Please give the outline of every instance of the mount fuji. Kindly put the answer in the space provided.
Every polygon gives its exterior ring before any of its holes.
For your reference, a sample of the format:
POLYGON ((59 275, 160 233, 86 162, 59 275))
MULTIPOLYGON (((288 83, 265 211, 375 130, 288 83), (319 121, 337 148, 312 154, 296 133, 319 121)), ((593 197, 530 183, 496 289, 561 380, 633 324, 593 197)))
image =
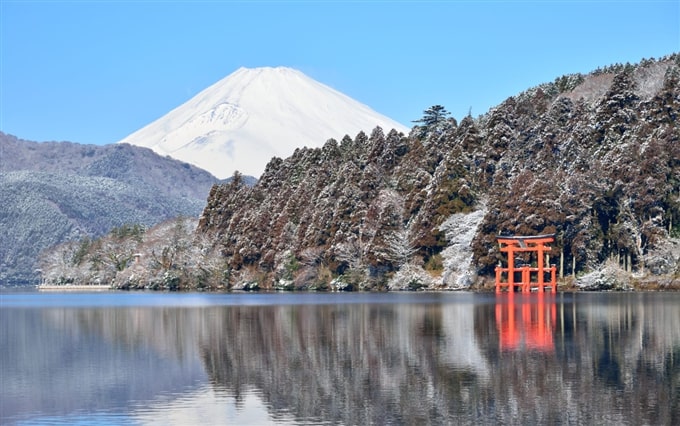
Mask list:
POLYGON ((289 157, 297 147, 320 147, 330 138, 340 139, 347 135, 354 137, 360 130, 369 133, 378 125, 387 133, 392 129, 407 133, 408 128, 337 91, 312 79, 299 71, 284 67, 263 67, 254 69, 241 68, 199 93, 188 101, 157 120, 124 138, 118 142, 150 148, 156 152, 197 166, 220 178, 230 177, 236 170, 245 175, 259 177, 272 157, 289 157))

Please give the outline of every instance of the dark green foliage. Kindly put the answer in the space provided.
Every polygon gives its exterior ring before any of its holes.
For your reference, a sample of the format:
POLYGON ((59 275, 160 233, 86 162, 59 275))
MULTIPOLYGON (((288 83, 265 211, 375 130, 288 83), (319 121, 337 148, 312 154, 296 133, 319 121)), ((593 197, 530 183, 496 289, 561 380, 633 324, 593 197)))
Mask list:
POLYGON ((424 266, 425 270, 430 272, 439 273, 444 269, 443 260, 441 254, 435 254, 428 259, 424 266))
POLYGON ((414 123, 422 123, 425 127, 429 127, 437 124, 445 120, 450 114, 443 105, 435 105, 425 110, 423 118, 414 121, 414 123))
POLYGON ((72 264, 75 266, 79 266, 86 258, 90 249, 92 242, 89 237, 85 237, 78 243, 78 247, 73 255, 72 260, 72 264))
POLYGON ((580 74, 573 74, 571 75, 565 75, 560 77, 556 79, 554 83, 557 89, 558 93, 562 93, 570 91, 575 88, 584 81, 584 76, 580 74))
POLYGON ((300 263, 295 256, 291 254, 288 259, 285 265, 285 271, 284 278, 289 280, 293 279, 296 273, 301 267, 300 263))
POLYGON ((110 231, 110 235, 118 239, 122 239, 127 237, 131 237, 140 242, 145 231, 145 226, 138 224, 124 224, 114 228, 110 231))

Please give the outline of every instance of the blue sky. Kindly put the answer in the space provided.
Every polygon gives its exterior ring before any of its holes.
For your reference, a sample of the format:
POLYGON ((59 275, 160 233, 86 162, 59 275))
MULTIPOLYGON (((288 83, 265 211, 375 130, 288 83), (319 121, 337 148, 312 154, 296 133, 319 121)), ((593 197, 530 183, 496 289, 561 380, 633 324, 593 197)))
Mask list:
POLYGON ((586 73, 602 66, 659 57, 680 51, 680 0, 608 1, 150 1, 34 1, 0 0, 0 130, 31 141, 61 140, 100 144, 115 142, 165 114, 240 67, 290 66, 410 127, 428 107, 440 103, 459 120, 470 112, 475 116, 526 89, 568 73, 586 73))

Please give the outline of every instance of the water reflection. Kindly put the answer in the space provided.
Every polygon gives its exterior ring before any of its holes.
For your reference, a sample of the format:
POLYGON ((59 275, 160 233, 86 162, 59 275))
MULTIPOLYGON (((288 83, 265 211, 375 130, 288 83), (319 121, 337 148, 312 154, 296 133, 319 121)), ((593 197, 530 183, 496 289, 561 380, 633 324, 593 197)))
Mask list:
POLYGON ((337 304, 331 294, 300 305, 290 302, 296 295, 254 304, 251 299, 229 299, 228 303, 185 306, 163 306, 162 302, 138 306, 116 303, 115 307, 53 306, 14 306, 4 300, 0 310, 0 373, 0 424, 22 419, 49 419, 57 423, 98 414, 119 424, 180 423, 190 417, 203 418, 202 423, 277 424, 491 424, 603 424, 680 424, 680 294, 477 295, 455 294, 402 299, 383 295, 337 304))
POLYGON ((472 304, 440 306, 398 305, 361 305, 248 308, 235 308, 216 312, 204 329, 209 331, 201 344, 202 356, 213 385, 226 394, 238 397, 251 387, 261 389, 275 416, 293 414, 295 418, 313 422, 325 420, 346 424, 437 422, 450 418, 454 410, 464 405, 455 402, 473 393, 489 375, 487 363, 479 349, 471 322, 474 309, 472 304))
POLYGON ((497 295, 495 313, 496 325, 500 335, 499 344, 501 351, 510 350, 529 349, 552 353, 555 349, 553 332, 556 322, 556 306, 555 296, 542 293, 534 295, 515 295, 511 293, 497 295))

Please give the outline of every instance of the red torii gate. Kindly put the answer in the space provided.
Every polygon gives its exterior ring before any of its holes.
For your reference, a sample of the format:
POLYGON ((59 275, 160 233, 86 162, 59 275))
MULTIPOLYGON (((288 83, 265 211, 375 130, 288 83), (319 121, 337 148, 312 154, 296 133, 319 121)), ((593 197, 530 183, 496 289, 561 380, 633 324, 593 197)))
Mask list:
POLYGON ((500 247, 500 252, 508 252, 508 267, 506 268, 499 266, 495 268, 496 276, 496 293, 500 293, 503 287, 506 287, 509 292, 514 292, 516 287, 520 287, 522 292, 528 292, 537 287, 539 292, 544 292, 546 286, 551 287, 551 292, 556 294, 556 265, 545 266, 544 257, 545 252, 550 251, 550 246, 544 245, 554 242, 554 234, 546 234, 548 235, 526 236, 516 236, 496 237, 500 247), (529 265, 522 265, 515 268, 515 258, 514 256, 516 252, 536 252, 536 268, 529 265), (515 272, 521 273, 521 281, 515 281, 515 272), (550 281, 545 282, 545 273, 550 271, 550 281), (536 281, 532 281, 535 272, 536 281))

